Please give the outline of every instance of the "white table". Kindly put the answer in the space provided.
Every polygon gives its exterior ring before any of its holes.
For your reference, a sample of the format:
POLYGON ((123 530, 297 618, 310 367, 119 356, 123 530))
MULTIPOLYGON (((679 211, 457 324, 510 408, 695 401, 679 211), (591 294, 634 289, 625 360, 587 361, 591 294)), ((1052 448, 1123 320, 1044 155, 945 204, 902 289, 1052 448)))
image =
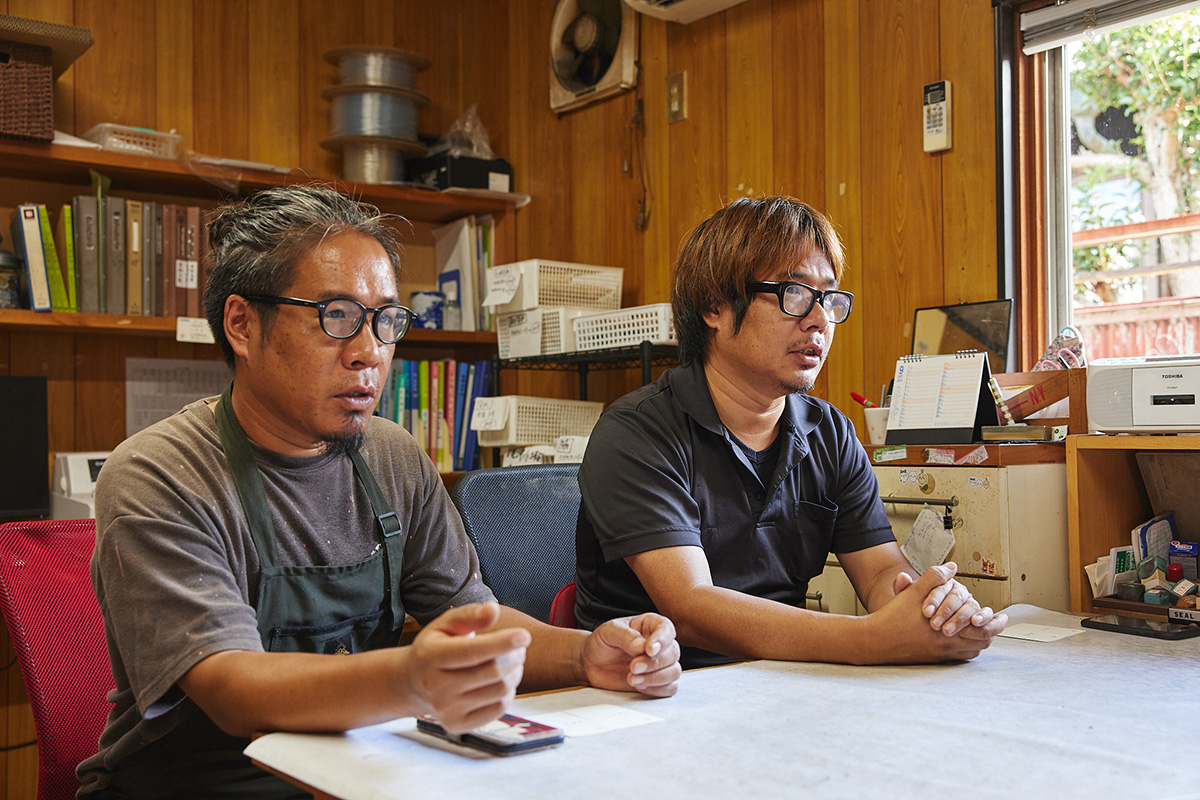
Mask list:
MULTIPOLYGON (((1048 643, 1001 638, 973 662, 937 666, 867 667, 761 661, 685 673, 676 698, 649 701, 630 694, 584 689, 518 698, 512 712, 527 717, 602 703, 632 708, 662 721, 569 739, 559 748, 507 758, 487 757, 415 732, 413 719, 404 719, 339 735, 271 734, 255 740, 245 752, 261 764, 322 795, 345 800, 396 798, 635 798, 653 800, 706 797, 857 798, 1200 798, 1200 639, 1166 641, 1090 630, 1048 643)), ((1078 628, 1078 618, 1018 604, 1008 610, 1013 621, 1078 628)))

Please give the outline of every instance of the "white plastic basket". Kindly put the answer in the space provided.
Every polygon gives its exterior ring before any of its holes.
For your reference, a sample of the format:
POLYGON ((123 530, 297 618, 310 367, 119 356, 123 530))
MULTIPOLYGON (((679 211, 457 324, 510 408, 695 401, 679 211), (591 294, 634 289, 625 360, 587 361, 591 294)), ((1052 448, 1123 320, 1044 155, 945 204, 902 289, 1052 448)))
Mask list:
POLYGON ((538 259, 532 259, 499 266, 493 269, 518 269, 520 277, 516 290, 511 300, 493 307, 496 314, 527 310, 538 307, 574 307, 597 311, 613 310, 620 307, 624 268, 609 267, 538 259))
POLYGON ((581 315, 572 321, 577 349, 582 352, 640 345, 644 341, 649 341, 653 344, 676 344, 676 337, 670 304, 651 304, 623 309, 612 312, 581 315))
POLYGON ((561 436, 589 436, 603 409, 603 402, 566 400, 550 398, 512 395, 503 398, 509 402, 505 428, 497 430, 478 430, 478 445, 486 447, 540 444, 552 444, 561 436))
POLYGON ((140 155, 173 159, 176 155, 178 145, 182 137, 172 133, 164 133, 109 123, 101 123, 88 130, 82 138, 97 143, 105 150, 140 155))
POLYGON ((506 314, 497 315, 495 325, 497 333, 499 357, 505 359, 534 355, 552 355, 573 352, 577 349, 575 335, 572 321, 583 314, 590 313, 590 309, 584 309, 565 307, 547 307, 506 314), (540 311, 541 319, 541 342, 540 353, 512 355, 510 325, 524 325, 525 315, 540 311))

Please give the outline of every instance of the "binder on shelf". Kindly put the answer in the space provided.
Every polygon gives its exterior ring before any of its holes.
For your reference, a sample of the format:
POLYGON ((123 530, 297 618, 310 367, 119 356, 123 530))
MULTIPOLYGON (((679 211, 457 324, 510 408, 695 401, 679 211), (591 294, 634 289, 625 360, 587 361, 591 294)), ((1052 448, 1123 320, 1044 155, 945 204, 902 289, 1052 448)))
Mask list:
POLYGON ((949 355, 913 355, 903 357, 897 361, 885 444, 959 444, 981 441, 981 426, 999 424, 997 407, 988 387, 990 373, 986 353, 965 351, 949 355))
POLYGON ((126 289, 125 285, 126 271, 125 246, 125 202, 123 198, 108 196, 103 199, 103 240, 104 245, 102 286, 106 289, 102 297, 102 312, 122 315, 126 313, 126 289))
POLYGON ((179 316, 200 317, 199 261, 200 211, 199 206, 185 206, 179 244, 181 256, 176 263, 176 286, 184 290, 185 304, 183 308, 176 308, 179 316))
POLYGON ((125 310, 128 315, 143 315, 143 204, 139 200, 125 200, 125 207, 125 287, 126 293, 125 310))
POLYGON ((161 224, 161 204, 153 201, 143 201, 143 219, 141 228, 142 238, 141 244, 142 258, 142 312, 144 316, 161 316, 160 250, 155 241, 161 242, 161 236, 158 230, 161 224))
POLYGON ((75 241, 76 266, 78 285, 78 308, 81 313, 99 313, 101 309, 100 303, 99 254, 99 225, 96 196, 92 195, 77 195, 72 201, 75 241))
POLYGON ((186 300, 185 293, 176 287, 176 262, 179 252, 178 245, 182 211, 179 205, 165 202, 162 206, 162 255, 161 268, 162 302, 161 315, 168 317, 182 316, 186 300))
POLYGON ((29 294, 30 309, 37 311, 51 311, 51 298, 49 278, 42 241, 38 208, 36 204, 21 204, 17 208, 11 224, 11 232, 14 252, 23 259, 25 276, 29 294))

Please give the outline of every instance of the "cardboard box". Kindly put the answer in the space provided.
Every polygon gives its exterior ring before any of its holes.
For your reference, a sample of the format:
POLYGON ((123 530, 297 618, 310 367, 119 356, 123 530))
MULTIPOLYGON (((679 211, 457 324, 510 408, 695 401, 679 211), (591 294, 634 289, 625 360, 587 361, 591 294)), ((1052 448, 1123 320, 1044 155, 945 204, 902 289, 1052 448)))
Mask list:
POLYGON ((481 189, 502 192, 512 192, 512 167, 505 159, 481 159, 443 153, 430 157, 409 159, 404 163, 407 180, 439 189, 454 187, 481 189))

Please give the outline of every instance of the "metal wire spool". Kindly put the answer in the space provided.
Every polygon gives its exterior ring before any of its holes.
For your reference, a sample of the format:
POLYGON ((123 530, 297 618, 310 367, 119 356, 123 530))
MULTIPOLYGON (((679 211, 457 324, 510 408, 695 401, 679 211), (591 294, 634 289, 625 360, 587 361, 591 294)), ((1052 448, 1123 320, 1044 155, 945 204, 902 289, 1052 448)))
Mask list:
POLYGON ((391 183, 404 181, 404 157, 426 156, 428 148, 419 142, 368 136, 342 136, 326 139, 320 143, 323 148, 342 153, 342 179, 363 183, 391 183))
POLYGON ((339 67, 339 85, 368 86, 413 89, 416 73, 430 67, 430 60, 418 54, 395 48, 364 45, 357 45, 333 49, 325 53, 325 59, 339 67))
POLYGON ((338 85, 324 89, 322 96, 331 101, 331 136, 369 136, 393 138, 413 141, 417 140, 418 110, 429 103, 428 98, 412 90, 379 87, 347 86, 338 85))

